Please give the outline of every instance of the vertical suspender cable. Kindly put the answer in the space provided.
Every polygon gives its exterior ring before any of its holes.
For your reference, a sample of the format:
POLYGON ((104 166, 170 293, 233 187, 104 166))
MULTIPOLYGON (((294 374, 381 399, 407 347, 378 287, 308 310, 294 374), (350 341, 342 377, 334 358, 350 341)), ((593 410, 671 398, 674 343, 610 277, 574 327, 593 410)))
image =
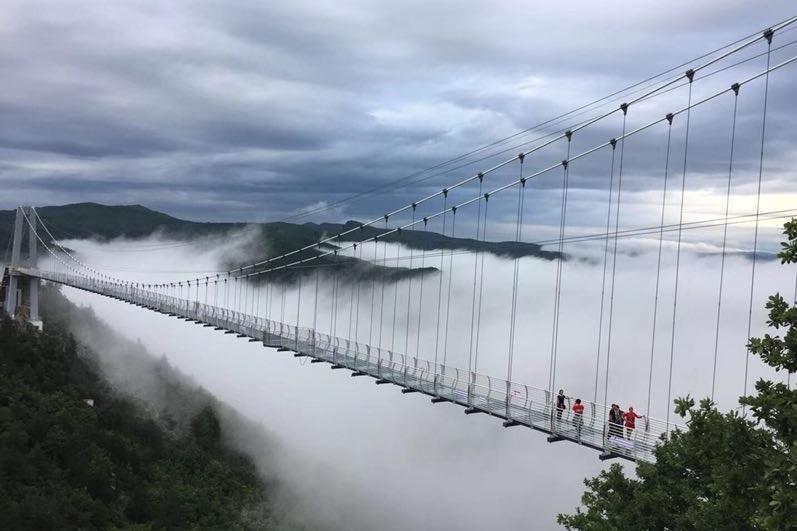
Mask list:
MULTIPOLYGON (((387 240, 385 239, 383 243, 383 249, 382 270, 380 292, 380 304, 379 323, 378 346, 381 352, 382 346, 384 311, 385 287, 387 273, 387 240)), ((388 217, 385 215, 385 231, 388 232, 388 217)))
MULTIPOLYGON (((445 365, 447 361, 447 352, 449 332, 450 313, 451 301, 451 294, 453 271, 453 259, 454 249, 452 247, 449 253, 449 271, 447 295, 446 317, 445 326, 445 332, 443 354, 443 364, 445 365)), ((451 235, 452 241, 455 237, 456 217, 457 208, 456 205, 451 207, 452 212, 451 235)))
POLYGON ((280 322, 285 323, 286 296, 286 283, 284 278, 281 284, 281 295, 280 318, 280 322))
MULTIPOLYGON (((480 327, 482 311, 484 273, 485 251, 480 250, 481 258, 479 281, 478 305, 476 325, 476 333, 474 355, 474 372, 478 372, 478 361, 480 338, 480 327)), ((482 237, 482 241, 486 243, 486 234, 489 199, 489 193, 485 193, 484 196, 485 202, 483 220, 482 237)))
MULTIPOLYGON (((226 279, 225 277, 224 290, 224 305, 227 310, 231 309, 229 292, 231 284, 230 279, 229 272, 226 279)), ((176 284, 173 285, 176 286, 176 284)), ((176 296, 176 291, 175 294, 176 296)))
MULTIPOLYGON (((367 345, 368 349, 372 344, 372 340, 374 324, 375 298, 377 275, 375 271, 372 271, 373 278, 371 284, 371 297, 370 310, 369 329, 367 345)), ((377 234, 373 239, 374 247, 374 252, 371 267, 375 269, 377 262, 377 254, 379 238, 377 234)))
POLYGON ((671 147, 672 125, 673 115, 668 113, 667 118, 668 125, 667 130, 666 155, 665 159, 664 176, 660 216, 659 236, 655 287, 654 294, 654 303, 652 325, 651 343, 649 361, 649 371, 646 415, 650 415, 650 407, 651 401, 653 369, 656 337, 661 270, 661 264, 663 243, 664 225, 666 206, 667 189, 669 173, 669 166, 671 147))
MULTIPOLYGON (((238 277, 233 275, 231 284, 229 289, 232 291, 230 309, 237 312, 238 303, 237 305, 238 285, 238 277)), ((182 288, 180 283, 180 294, 182 290, 182 288)))
MULTIPOLYGON (((338 319, 338 310, 339 288, 338 269, 339 265, 336 264, 336 267, 334 268, 333 291, 334 295, 333 296, 334 303, 333 304, 333 325, 332 327, 333 333, 329 334, 333 337, 337 337, 338 319)), ((334 253, 336 263, 338 258, 337 250, 334 253)))
MULTIPOLYGON (((511 387, 513 364, 515 337, 518 293, 519 269, 519 263, 520 257, 516 256, 514 260, 513 269, 513 281, 510 320, 509 342, 507 368, 506 399, 506 414, 509 418, 511 395, 511 387)), ((518 197, 516 217, 516 226, 515 241, 519 243, 521 240, 525 194, 525 181, 523 178, 523 171, 525 155, 521 153, 518 157, 520 162, 519 166, 520 182, 518 189, 518 197)))
MULTIPOLYGON (((355 327, 355 343, 359 342, 359 325, 360 305, 361 293, 360 295, 361 287, 361 283, 359 280, 355 283, 357 284, 356 294, 355 327)), ((362 266, 362 255, 363 241, 360 242, 360 250, 359 254, 360 266, 362 266)))
POLYGON ((686 123, 682 180, 676 253, 676 266, 673 299, 673 306, 671 332, 670 357, 668 376, 668 386, 666 408, 666 429, 667 437, 669 437, 669 423, 672 407, 672 378, 674 362, 678 293, 680 274, 680 263, 682 236, 686 176, 688 156, 691 110, 692 92, 694 72, 690 69, 686 74, 689 80, 688 91, 688 101, 686 123))
MULTIPOLYGON (((793 306, 797 306, 797 272, 795 275, 795 283, 794 292, 792 300, 792 304, 793 306)), ((791 372, 787 372, 787 388, 791 390, 791 372)))
POLYGON ((236 274, 235 279, 235 309, 237 313, 242 313, 243 295, 244 295, 243 286, 243 281, 240 277, 240 275, 236 274))
MULTIPOLYGON (((477 280, 479 260, 479 254, 478 250, 474 254, 473 288, 472 295, 471 321, 470 326, 469 348, 468 369, 469 373, 473 373, 473 346, 476 311, 477 285, 477 280)), ((481 199, 483 187, 483 177, 480 173, 479 184, 479 201, 477 201, 477 213, 476 234, 475 239, 477 243, 480 239, 481 219, 481 199)))
POLYGON ((251 301, 253 304, 254 298, 254 291, 253 286, 246 277, 242 277, 241 280, 242 287, 241 288, 244 292, 244 299, 243 297, 244 304, 242 307, 242 313, 245 313, 247 309, 247 304, 250 300, 250 290, 251 292, 251 301))
POLYGON ((552 331, 551 353, 549 377, 549 383, 550 397, 554 396, 558 349, 559 324, 561 303, 561 288, 564 256, 564 235, 566 223, 567 206, 569 187, 569 161, 572 143, 572 132, 568 130, 565 134, 567 139, 567 154, 565 160, 562 161, 563 169, 563 189, 561 209, 556 282, 554 316, 552 331))
MULTIPOLYGON (((765 77, 765 85, 762 122, 761 137, 761 143, 757 189, 756 211, 754 236, 753 257, 751 276, 747 331, 747 335, 748 341, 751 334, 752 315, 752 311, 755 283, 755 276, 757 261, 757 254, 761 190, 762 186, 763 164, 765 141, 768 96, 769 76, 769 72, 771 57, 771 44, 773 32, 770 28, 763 33, 768 42, 767 59, 767 67, 765 77)), ((750 352, 748 348, 745 359, 744 386, 743 396, 747 396, 747 390, 749 366, 750 352)))
POLYGON ((314 297, 313 318, 313 332, 314 338, 317 331, 317 323, 318 301, 319 282, 320 272, 320 267, 316 267, 315 282, 315 293, 314 297))
POLYGON ((300 325, 300 311, 301 305, 302 285, 303 275, 301 271, 299 271, 298 274, 297 305, 296 319, 297 333, 297 343, 298 341, 298 328, 300 325))
MULTIPOLYGON (((420 339, 423 305, 424 281, 423 275, 424 275, 423 271, 425 267, 425 248, 422 248, 422 257, 420 271, 421 269, 421 277, 419 281, 419 306, 416 336, 416 358, 420 357, 420 339)), ((424 217, 424 234, 426 234, 428 229, 428 219, 424 217)))
MULTIPOLYGON (((405 341, 404 354, 408 356, 410 352, 409 346, 410 323, 412 294, 413 274, 413 267, 414 249, 410 243, 410 253, 408 271, 409 278, 408 279, 407 302, 405 341)), ((415 231, 416 211, 416 205, 413 203, 412 210, 412 230, 415 231)), ((419 314, 421 310, 421 307, 419 307, 419 314)))
MULTIPOLYGON (((608 386, 609 382, 613 324, 614 295, 616 283, 616 275, 617 253, 619 225, 619 221, 621 209, 621 200, 625 137, 628 105, 624 103, 620 106, 623 112, 623 120, 618 173, 618 186, 615 219, 615 226, 613 248, 613 255, 609 307, 607 343, 606 372, 604 386, 604 395, 603 399, 604 405, 608 404, 608 386)), ((616 140, 613 139, 611 144, 616 145, 616 140)))
MULTIPOLYGON (((440 328, 442 301, 442 296, 444 269, 443 265, 445 253, 441 247, 440 254, 440 264, 437 307, 436 326, 435 351, 435 366, 437 366, 438 362, 440 328)), ((445 236, 447 212, 447 199, 448 191, 443 189, 443 217, 441 234, 445 236)))
POLYGON ((722 247, 720 275, 719 283, 715 335, 715 343, 714 347, 711 392, 711 400, 713 401, 715 396, 716 378, 718 355, 718 348, 721 317, 721 309, 723 297, 724 274, 726 257, 728 221, 733 165, 735 137, 738 103, 738 97, 739 85, 735 83, 732 87, 734 91, 733 113, 730 144, 730 149, 725 207, 725 220, 723 228, 722 247))
MULTIPOLYGON (((390 348, 391 356, 395 348, 396 324, 398 288, 399 283, 397 279, 393 279, 393 285, 394 289, 393 292, 394 296, 393 313, 390 348)), ((402 232, 400 226, 397 230, 397 235, 396 264, 395 268, 397 273, 399 272, 400 263, 401 241, 402 232)))
MULTIPOLYGON (((237 274, 235 278, 236 293, 236 297, 235 308, 238 313, 243 313, 245 303, 244 299, 246 292, 244 289, 244 282, 242 278, 237 274)), ((190 292, 190 285, 189 290, 190 292)))
POLYGON ((260 301, 261 297, 260 288, 260 282, 262 277, 258 277, 254 279, 253 290, 253 302, 252 306, 254 315, 257 316, 260 314, 260 301), (256 297, 256 305, 254 300, 256 297))
MULTIPOLYGON (((350 295, 349 316, 349 320, 347 337, 350 341, 352 338, 352 328, 354 311, 355 303, 355 279, 351 279, 351 291, 350 295)), ((352 260, 355 261, 356 259, 357 245, 356 242, 353 246, 352 255, 352 260)))
POLYGON ((270 321, 271 319, 272 290, 272 283, 268 279, 268 277, 265 277, 266 287, 266 319, 270 321))
POLYGON ((330 312, 330 331, 329 333, 330 337, 335 337, 336 327, 337 300, 338 278, 338 259, 337 250, 335 250, 333 254, 334 258, 334 263, 332 268, 333 276, 333 287, 331 305, 332 303, 332 308, 330 312))
POLYGON ((240 298, 240 312, 245 314, 248 303, 249 287, 247 281, 241 276, 240 283, 240 290, 242 294, 240 298))
POLYGON ((596 354, 595 376, 593 400, 593 404, 597 402, 597 398, 600 362, 600 356, 602 344, 603 322, 605 299, 606 276, 607 270, 611 213, 612 208, 613 186, 615 158, 616 152, 616 140, 612 139, 611 144, 611 160, 610 179, 608 191, 609 198, 607 210, 606 223, 606 229, 604 245, 604 253, 603 268, 601 288, 601 298, 599 314, 599 325, 596 354))

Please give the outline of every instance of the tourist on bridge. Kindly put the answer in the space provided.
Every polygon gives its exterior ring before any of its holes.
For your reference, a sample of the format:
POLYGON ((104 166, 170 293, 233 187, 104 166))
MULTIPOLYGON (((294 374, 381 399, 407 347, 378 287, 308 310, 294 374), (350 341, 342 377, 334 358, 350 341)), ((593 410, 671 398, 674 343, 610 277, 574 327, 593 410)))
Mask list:
POLYGON ((581 438, 581 431, 583 424, 583 418, 584 406, 582 403, 580 398, 577 398, 572 408, 574 415, 573 420, 573 424, 576 429, 578 437, 581 438))
POLYGON ((635 412, 633 407, 629 407, 629 411, 624 414, 626 433, 627 438, 631 439, 633 432, 635 428, 635 420, 638 418, 644 418, 644 415, 639 415, 635 412))
POLYGON ((623 421, 624 413, 620 409, 618 404, 612 404, 609 413, 609 437, 622 437, 623 433, 623 421))
POLYGON ((569 398, 565 396, 563 389, 560 389, 556 398, 556 407, 557 411, 556 418, 557 416, 557 421, 561 421, 562 415, 563 413, 569 405, 569 398), (568 402, 566 407, 565 402, 568 402))

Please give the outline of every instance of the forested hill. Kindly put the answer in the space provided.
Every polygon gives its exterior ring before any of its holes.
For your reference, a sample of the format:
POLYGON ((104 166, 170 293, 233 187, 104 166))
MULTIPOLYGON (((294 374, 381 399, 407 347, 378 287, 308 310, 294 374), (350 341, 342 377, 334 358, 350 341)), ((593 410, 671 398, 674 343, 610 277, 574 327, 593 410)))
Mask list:
MULTIPOLYGON (((132 358, 132 367, 152 366, 147 381, 137 381, 132 369, 124 376, 135 385, 150 386, 151 399, 140 400, 111 386, 101 374, 102 357, 75 339, 67 330, 76 320, 91 328, 95 323, 89 310, 76 310, 58 293, 45 293, 45 329, 43 333, 5 318, 0 321, 0 530, 125 529, 129 530, 186 529, 302 529, 273 504, 278 483, 260 480, 251 461, 226 445, 225 421, 218 415, 226 409, 200 389, 189 384, 164 362, 132 358)), ((96 327, 86 332, 101 340, 106 332, 96 327)))
MULTIPOLYGON (((94 238, 105 240, 121 237, 140 238, 159 233, 166 237, 183 240, 205 236, 224 235, 231 231, 253 225, 262 228, 262 253, 278 254, 315 243, 321 239, 350 228, 360 226, 358 222, 350 221, 345 224, 298 224, 275 222, 258 224, 194 222, 180 219, 137 205, 126 205, 112 206, 93 203, 81 203, 37 208, 40 215, 52 232, 55 238, 94 238)), ((419 250, 444 249, 481 250, 509 257, 536 256, 545 259, 554 259, 559 255, 555 252, 542 250, 540 246, 532 243, 502 242, 483 242, 466 238, 453 238, 434 233, 404 230, 400 240, 406 246, 419 250)), ((9 241, 14 215, 12 210, 0 211, 0 244, 9 241)), ((365 238, 383 233, 384 229, 368 227, 362 230, 365 238)), ((388 241, 394 241, 396 237, 388 237, 388 241)))

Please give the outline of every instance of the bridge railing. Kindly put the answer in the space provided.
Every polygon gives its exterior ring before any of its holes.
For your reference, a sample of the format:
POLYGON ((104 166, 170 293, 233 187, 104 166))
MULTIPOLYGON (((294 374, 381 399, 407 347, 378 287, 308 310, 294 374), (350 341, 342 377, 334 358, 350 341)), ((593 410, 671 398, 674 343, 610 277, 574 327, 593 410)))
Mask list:
POLYGON ((260 341, 267 345, 281 347, 339 365, 367 375, 467 407, 471 411, 480 411, 505 419, 508 425, 520 424, 548 433, 552 440, 565 439, 610 453, 633 459, 653 461, 655 446, 678 426, 655 419, 640 418, 635 429, 608 422, 610 407, 587 401, 582 415, 574 414, 570 402, 564 409, 556 409, 554 398, 545 390, 452 366, 434 363, 427 360, 277 321, 226 308, 155 292, 138 287, 62 273, 53 273, 30 269, 21 271, 29 275, 120 299, 260 341))

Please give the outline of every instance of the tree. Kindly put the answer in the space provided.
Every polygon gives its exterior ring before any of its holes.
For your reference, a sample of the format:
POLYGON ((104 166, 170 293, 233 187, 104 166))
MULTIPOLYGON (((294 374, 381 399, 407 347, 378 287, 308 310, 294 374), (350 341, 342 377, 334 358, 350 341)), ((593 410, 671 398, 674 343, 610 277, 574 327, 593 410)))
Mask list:
POLYGON ((97 354, 71 337, 68 326, 77 326, 107 340, 100 342, 125 345, 88 311, 77 309, 58 293, 46 287, 42 290, 44 333, 0 315, 0 529, 8 531, 50 529, 120 529, 141 531, 167 529, 295 529, 288 518, 273 510, 269 487, 260 481, 254 464, 245 456, 223 445, 222 429, 214 409, 220 406, 210 395, 186 381, 176 370, 163 368, 143 350, 130 350, 142 369, 130 373, 151 383, 157 400, 137 399, 120 393, 101 378, 97 354), (163 418, 173 428, 166 432, 161 425, 163 418), (94 408, 86 404, 85 397, 95 398, 94 408))
MULTIPOLYGON (((655 463, 640 463, 637 468, 637 479, 627 477, 620 466, 615 464, 595 478, 585 480, 587 490, 582 497, 584 508, 571 515, 559 515, 557 521, 568 529, 586 531, 675 529, 680 530, 770 530, 797 529, 797 392, 784 384, 761 379, 755 385, 756 395, 740 397, 740 403, 750 409, 750 419, 734 411, 722 414, 708 398, 697 404, 690 396, 676 400, 676 413, 687 419, 688 430, 675 432, 655 450, 655 463)), ((769 311, 768 325, 776 332, 748 340, 748 349, 777 371, 797 372, 797 306, 790 305, 777 293, 769 297, 766 307, 769 311), (781 329, 785 331, 782 336, 776 335, 781 329)), ((785 241, 779 254, 782 263, 797 263, 797 220, 793 219, 784 225, 785 241)))
POLYGON ((202 448, 209 449, 215 448, 220 444, 221 428, 217 417, 211 405, 205 405, 196 415, 191 422, 191 430, 197 442, 202 448))

